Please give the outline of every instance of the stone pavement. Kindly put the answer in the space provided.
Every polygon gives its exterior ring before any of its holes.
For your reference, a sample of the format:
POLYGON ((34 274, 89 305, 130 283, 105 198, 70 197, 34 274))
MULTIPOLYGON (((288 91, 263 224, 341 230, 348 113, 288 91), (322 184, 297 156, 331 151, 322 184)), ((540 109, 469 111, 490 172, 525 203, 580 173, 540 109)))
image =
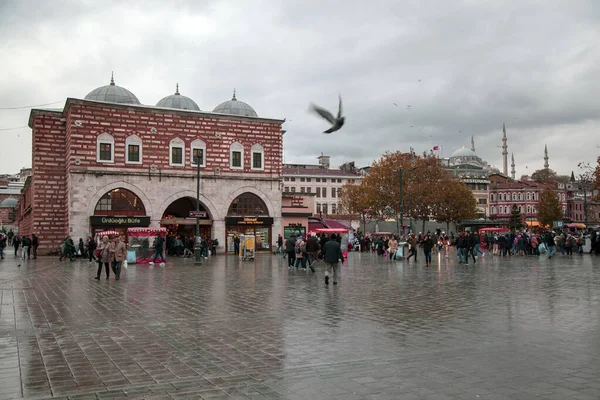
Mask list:
POLYGON ((293 399, 600 399, 600 258, 584 257, 481 259, 477 266, 456 264, 455 260, 435 259, 433 269, 405 262, 390 262, 374 255, 350 253, 349 263, 343 266, 341 284, 324 286, 322 266, 317 266, 317 273, 289 271, 281 256, 259 255, 255 262, 241 262, 233 256, 220 255, 207 261, 202 267, 194 267, 191 261, 178 259, 164 267, 130 266, 120 281, 94 280, 96 265, 45 258, 21 263, 9 256, 0 263, 0 399, 24 398, 99 399, 120 398, 293 399))

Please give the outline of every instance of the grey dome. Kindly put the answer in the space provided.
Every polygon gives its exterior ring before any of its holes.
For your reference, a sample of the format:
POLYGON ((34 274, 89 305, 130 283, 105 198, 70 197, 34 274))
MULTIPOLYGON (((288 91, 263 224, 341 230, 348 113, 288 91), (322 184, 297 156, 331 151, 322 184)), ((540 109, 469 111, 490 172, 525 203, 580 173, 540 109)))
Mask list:
POLYGON ((236 99, 235 89, 231 100, 226 101, 216 106, 213 112, 217 113, 233 115, 246 116, 257 117, 258 115, 252 107, 246 103, 236 99))
POLYGON ((161 107, 177 109, 190 110, 194 110, 201 111, 199 107, 193 100, 186 96, 180 95, 177 83, 176 87, 176 91, 174 95, 170 95, 165 97, 159 101, 156 105, 157 107, 161 107))
POLYGON ((17 199, 13 198, 7 198, 0 202, 0 208, 14 208, 16 205, 18 201, 17 199))
POLYGON ((137 97, 130 91, 122 87, 115 85, 113 76, 111 74, 111 80, 109 85, 103 86, 95 89, 85 96, 86 101, 87 100, 101 101, 114 103, 133 104, 141 104, 137 97))
POLYGON ((469 149, 463 147, 463 148, 456 150, 452 155, 452 157, 469 156, 476 156, 476 153, 469 149))

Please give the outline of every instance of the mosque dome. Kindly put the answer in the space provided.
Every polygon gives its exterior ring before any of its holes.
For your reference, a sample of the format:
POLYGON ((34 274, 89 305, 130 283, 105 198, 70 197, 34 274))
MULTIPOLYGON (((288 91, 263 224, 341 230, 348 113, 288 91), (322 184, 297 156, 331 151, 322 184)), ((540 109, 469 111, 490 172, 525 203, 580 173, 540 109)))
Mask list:
POLYGON ((86 100, 102 101, 104 102, 128 104, 141 104, 137 97, 133 93, 126 89, 115 84, 113 75, 111 74, 110 84, 108 85, 97 88, 92 91, 85 96, 86 100))
POLYGON ((233 96, 231 100, 226 101, 216 106, 213 112, 217 113, 233 115, 244 116, 256 117, 258 116, 254 109, 251 106, 244 102, 237 100, 235 90, 234 91, 233 96))
POLYGON ((469 149, 462 147, 462 148, 455 151, 452 155, 452 157, 472 157, 477 156, 476 153, 469 149))
POLYGON ((0 208, 14 208, 16 205, 18 201, 17 199, 13 198, 7 198, 0 202, 0 208))
POLYGON ((201 111, 199 107, 191 98, 179 94, 178 84, 177 83, 175 94, 167 96, 160 100, 156 105, 158 107, 162 107, 175 109, 192 110, 201 111))

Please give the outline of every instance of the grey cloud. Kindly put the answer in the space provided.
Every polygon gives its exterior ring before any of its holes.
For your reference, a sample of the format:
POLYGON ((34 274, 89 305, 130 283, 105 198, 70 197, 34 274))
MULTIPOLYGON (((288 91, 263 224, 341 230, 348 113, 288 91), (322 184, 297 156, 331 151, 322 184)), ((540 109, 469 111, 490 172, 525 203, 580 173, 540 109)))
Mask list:
MULTIPOLYGON (((262 116, 288 119, 284 140, 287 162, 313 162, 320 152, 331 154, 336 164, 352 160, 364 166, 387 150, 415 148, 419 152, 443 145, 445 157, 461 146, 469 147, 471 134, 476 138, 477 153, 499 167, 502 122, 507 124, 510 151, 515 153, 518 175, 532 171, 533 165, 542 164, 543 143, 548 143, 552 167, 567 174, 579 159, 594 161, 599 149, 581 145, 595 140, 599 112, 592 95, 600 89, 597 67, 600 60, 597 29, 600 6, 595 3, 550 1, 542 5, 520 1, 464 2, 429 1, 419 2, 376 1, 368 7, 348 1, 313 2, 284 0, 177 2, 39 2, 2 2, 0 32, 8 58, 0 67, 0 107, 33 104, 84 96, 95 87, 107 84, 113 69, 117 83, 134 92, 144 104, 153 104, 174 91, 175 81, 180 83, 181 92, 195 100, 202 110, 209 110, 230 97, 235 86, 239 99, 248 102, 262 116), (310 101, 333 109, 341 92, 348 121, 342 130, 329 137, 321 134, 327 124, 307 111, 310 101)), ((13 173, 19 166, 30 164, 31 151, 24 132, 5 132, 5 137, 16 145, 11 151, 0 150, 0 169, 13 173)), ((0 127, 26 125, 28 110, 13 112, 0 111, 0 127)))

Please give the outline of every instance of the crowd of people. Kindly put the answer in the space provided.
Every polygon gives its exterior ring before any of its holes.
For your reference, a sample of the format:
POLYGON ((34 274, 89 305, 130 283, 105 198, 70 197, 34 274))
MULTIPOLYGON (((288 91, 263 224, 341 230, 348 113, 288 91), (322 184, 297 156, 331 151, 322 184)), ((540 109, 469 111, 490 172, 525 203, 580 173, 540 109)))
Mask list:
POLYGON ((314 235, 305 236, 292 234, 289 238, 284 241, 281 235, 278 236, 276 254, 282 253, 284 258, 287 258, 289 269, 303 270, 307 271, 307 266, 315 274, 314 264, 320 260, 325 263, 325 284, 328 285, 331 275, 334 285, 337 285, 340 272, 339 263, 345 260, 341 245, 341 236, 335 233, 328 235, 323 233, 318 233, 314 235))
POLYGON ((442 231, 402 235, 363 235, 358 232, 356 240, 362 251, 370 251, 393 260, 402 259, 409 261, 413 258, 417 263, 418 249, 422 250, 425 260, 425 266, 431 266, 432 253, 437 252, 442 253, 447 258, 452 250, 456 248, 456 253, 459 263, 468 264, 470 258, 476 265, 478 257, 485 257, 486 251, 492 255, 501 257, 512 256, 538 256, 547 253, 548 258, 552 258, 557 252, 565 256, 576 254, 583 255, 587 240, 591 241, 588 253, 600 255, 600 237, 596 230, 591 229, 587 231, 563 230, 532 231, 526 229, 519 231, 505 232, 499 231, 480 234, 473 232, 463 231, 447 235, 442 231), (408 248, 408 254, 404 256, 404 249, 398 249, 405 244, 408 248))
POLYGON ((8 247, 13 247, 15 257, 19 257, 23 260, 33 259, 37 259, 37 253, 39 245, 39 239, 36 234, 17 236, 12 229, 5 234, 0 232, 0 259, 5 259, 5 254, 8 247))

